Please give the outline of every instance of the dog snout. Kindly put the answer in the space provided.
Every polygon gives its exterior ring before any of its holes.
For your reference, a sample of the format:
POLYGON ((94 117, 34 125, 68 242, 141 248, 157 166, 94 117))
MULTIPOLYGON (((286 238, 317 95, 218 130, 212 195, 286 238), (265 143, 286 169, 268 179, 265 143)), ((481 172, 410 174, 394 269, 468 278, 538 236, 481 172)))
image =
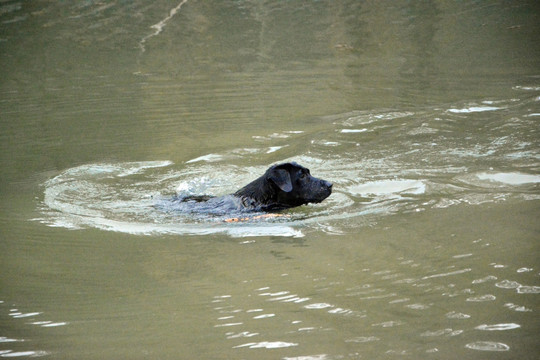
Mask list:
POLYGON ((330 190, 332 189, 333 184, 331 182, 324 180, 322 181, 323 187, 324 187, 330 190))

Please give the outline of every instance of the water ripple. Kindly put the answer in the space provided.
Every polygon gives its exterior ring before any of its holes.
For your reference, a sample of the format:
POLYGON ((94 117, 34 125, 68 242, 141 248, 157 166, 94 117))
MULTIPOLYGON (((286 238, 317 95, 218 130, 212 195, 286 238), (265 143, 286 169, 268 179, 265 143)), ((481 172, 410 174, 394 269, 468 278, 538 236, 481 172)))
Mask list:
POLYGON ((495 286, 499 288, 508 289, 516 289, 520 287, 522 285, 515 281, 505 280, 503 280, 503 281, 496 283, 495 286))
POLYGON ((271 349, 282 348, 298 346, 298 343, 292 343, 280 341, 269 342, 267 341, 262 341, 264 342, 248 343, 247 343, 235 346, 232 348, 242 348, 246 347, 251 349, 262 348, 271 349))
POLYGON ((496 298, 495 296, 490 294, 485 294, 487 295, 484 295, 472 297, 467 298, 466 301, 471 302, 479 302, 492 301, 496 300, 496 298))
POLYGON ((523 306, 517 305, 512 303, 508 303, 504 305, 504 306, 512 310, 520 312, 531 312, 532 310, 523 306))
MULTIPOLYGON (((161 234, 188 234, 201 235, 224 233, 234 237, 265 236, 302 237, 311 230, 332 234, 346 234, 350 230, 376 223, 380 217, 402 213, 420 212, 466 204, 471 206, 506 201, 514 197, 524 200, 537 200, 540 175, 534 173, 531 166, 514 165, 537 157, 534 133, 530 131, 531 121, 523 118, 489 122, 483 143, 471 142, 457 125, 462 117, 485 117, 484 113, 507 108, 514 100, 489 100, 484 102, 432 108, 416 112, 374 111, 357 111, 323 117, 324 128, 317 127, 317 134, 295 128, 251 136, 252 142, 241 147, 200 154, 180 164, 164 161, 85 165, 66 170, 44 184, 44 198, 39 210, 43 216, 36 219, 48 225, 76 229, 91 227, 106 230, 146 235, 161 234), (240 224, 223 224, 224 218, 156 211, 155 202, 165 193, 221 195, 234 192, 248 180, 260 176, 275 159, 293 160, 312 168, 314 175, 334 182, 334 193, 322 203, 289 211, 291 218, 249 222, 240 224), (491 163, 502 163, 501 169, 476 167, 471 172, 465 160, 455 166, 456 154, 461 158, 486 158, 491 163), (370 139, 377 142, 366 151, 361 145, 364 138, 381 131, 395 137, 396 142, 370 139), (502 170, 510 155, 513 171, 502 170), (340 147, 339 157, 328 150, 330 145, 340 147), (405 120, 409 122, 406 136, 400 136, 405 120), (520 129, 509 135, 505 126, 520 129), (266 165, 248 166, 244 164, 259 164, 268 158, 266 165)), ((187 0, 183 0, 155 27, 158 34, 187 0)), ((467 268, 446 273, 426 275, 424 279, 454 275, 471 270, 467 268)), ((518 293, 536 292, 534 288, 518 287, 518 293)), ((454 255, 456 259, 471 257, 472 252, 454 255)))
POLYGON ((426 276, 423 277, 422 280, 429 279, 433 278, 444 277, 461 274, 464 273, 469 272, 473 269, 469 268, 467 268, 465 269, 459 270, 446 273, 437 274, 426 276))
POLYGON ((476 327, 474 328, 478 330, 489 331, 500 331, 516 329, 522 327, 518 324, 512 323, 506 323, 504 324, 498 324, 490 325, 484 324, 476 327))
POLYGON ((13 357, 25 357, 23 358, 32 357, 39 357, 46 356, 50 355, 50 353, 45 351, 20 351, 4 350, 0 350, 0 357, 10 358, 13 357))
POLYGON ((539 294, 540 292, 540 286, 520 286, 517 288, 517 292, 520 294, 539 294))
POLYGON ((470 343, 465 345, 465 347, 473 350, 486 351, 509 351, 510 347, 507 345, 503 343, 486 341, 478 341, 476 342, 470 343))
POLYGON ((425 337, 449 336, 455 336, 459 335, 463 333, 463 330, 454 330, 450 328, 445 328, 447 329, 443 329, 434 331, 427 331, 423 333, 420 334, 420 336, 425 337))
POLYGON ((446 317, 450 319, 467 319, 471 317, 470 315, 454 311, 453 311, 446 314, 446 317))

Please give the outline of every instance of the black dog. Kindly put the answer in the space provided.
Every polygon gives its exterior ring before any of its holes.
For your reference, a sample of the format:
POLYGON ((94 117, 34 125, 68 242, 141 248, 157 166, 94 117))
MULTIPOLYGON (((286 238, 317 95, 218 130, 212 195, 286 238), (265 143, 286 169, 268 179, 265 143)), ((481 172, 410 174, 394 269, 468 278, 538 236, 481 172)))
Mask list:
POLYGON ((309 169, 292 162, 275 165, 269 168, 264 175, 248 184, 233 194, 218 197, 206 196, 198 196, 176 197, 175 202, 175 208, 182 211, 222 214, 238 211, 242 212, 273 211, 286 209, 310 203, 320 203, 332 193, 332 183, 311 176, 309 169))

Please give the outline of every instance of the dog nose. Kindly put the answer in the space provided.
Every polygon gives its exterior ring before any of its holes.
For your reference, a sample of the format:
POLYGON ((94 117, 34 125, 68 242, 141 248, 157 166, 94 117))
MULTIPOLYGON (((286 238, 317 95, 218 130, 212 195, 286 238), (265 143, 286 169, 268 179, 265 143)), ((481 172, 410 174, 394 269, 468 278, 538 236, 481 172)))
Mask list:
POLYGON ((323 183, 325 187, 329 188, 327 189, 332 189, 333 184, 331 182, 325 181, 323 183))

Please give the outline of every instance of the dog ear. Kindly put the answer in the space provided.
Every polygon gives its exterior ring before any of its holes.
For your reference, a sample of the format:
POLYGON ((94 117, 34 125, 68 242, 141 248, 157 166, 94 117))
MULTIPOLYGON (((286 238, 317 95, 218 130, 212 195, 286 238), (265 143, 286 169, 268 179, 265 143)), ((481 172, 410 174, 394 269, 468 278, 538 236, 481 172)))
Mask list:
POLYGON ((269 176, 269 180, 270 180, 276 184, 282 191, 287 192, 291 192, 293 187, 292 186, 291 178, 289 173, 290 172, 284 169, 277 168, 272 170, 269 176))

